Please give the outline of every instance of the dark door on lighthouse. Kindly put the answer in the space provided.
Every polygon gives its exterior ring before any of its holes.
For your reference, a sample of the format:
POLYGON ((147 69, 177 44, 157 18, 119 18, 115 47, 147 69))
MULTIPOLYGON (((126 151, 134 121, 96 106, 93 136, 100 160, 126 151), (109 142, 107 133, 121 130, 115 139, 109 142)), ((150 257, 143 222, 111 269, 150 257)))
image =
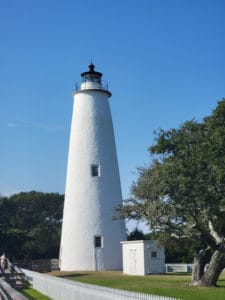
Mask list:
POLYGON ((98 235, 97 235, 95 236, 94 237, 94 247, 95 263, 95 270, 98 271, 102 270, 103 268, 102 251, 103 245, 102 240, 102 236, 98 235))

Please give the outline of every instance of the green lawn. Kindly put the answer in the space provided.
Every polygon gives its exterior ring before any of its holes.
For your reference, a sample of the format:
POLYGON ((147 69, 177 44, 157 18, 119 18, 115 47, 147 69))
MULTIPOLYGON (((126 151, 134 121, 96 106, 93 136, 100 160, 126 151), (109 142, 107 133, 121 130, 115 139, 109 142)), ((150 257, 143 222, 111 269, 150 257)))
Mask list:
POLYGON ((169 296, 174 297, 181 298, 185 300, 190 300, 194 299, 199 300, 225 300, 225 273, 223 273, 218 282, 219 288, 214 288, 194 287, 189 285, 192 276, 185 274, 174 274, 160 275, 138 276, 130 276, 124 275, 120 272, 87 272, 55 272, 50 274, 57 276, 60 276, 68 279, 86 283, 99 285, 109 287, 141 292, 151 294, 169 296))
POLYGON ((45 296, 37 291, 33 289, 28 285, 27 284, 26 288, 25 288, 21 291, 19 292, 22 294, 28 298, 28 299, 33 300, 51 300, 51 298, 50 298, 46 296, 45 296))

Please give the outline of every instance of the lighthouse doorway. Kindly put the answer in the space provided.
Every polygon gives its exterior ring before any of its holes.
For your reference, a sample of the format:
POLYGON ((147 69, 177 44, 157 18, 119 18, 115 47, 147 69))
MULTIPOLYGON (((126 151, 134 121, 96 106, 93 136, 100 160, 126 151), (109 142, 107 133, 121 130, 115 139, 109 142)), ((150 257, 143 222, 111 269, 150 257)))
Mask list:
POLYGON ((98 235, 97 234, 94 238, 94 247, 95 263, 95 270, 98 271, 104 270, 104 266, 102 254, 103 246, 102 236, 98 235))

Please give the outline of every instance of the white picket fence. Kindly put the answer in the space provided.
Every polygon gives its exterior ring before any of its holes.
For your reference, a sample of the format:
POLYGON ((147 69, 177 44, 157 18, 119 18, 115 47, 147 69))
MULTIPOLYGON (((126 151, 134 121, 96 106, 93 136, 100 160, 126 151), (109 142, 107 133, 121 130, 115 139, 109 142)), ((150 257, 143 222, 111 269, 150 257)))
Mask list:
POLYGON ((110 288, 87 284, 77 282, 47 275, 23 269, 25 276, 26 280, 29 281, 33 288, 54 300, 130 300, 134 299, 139 300, 181 300, 181 299, 170 297, 153 295, 133 292, 110 288))

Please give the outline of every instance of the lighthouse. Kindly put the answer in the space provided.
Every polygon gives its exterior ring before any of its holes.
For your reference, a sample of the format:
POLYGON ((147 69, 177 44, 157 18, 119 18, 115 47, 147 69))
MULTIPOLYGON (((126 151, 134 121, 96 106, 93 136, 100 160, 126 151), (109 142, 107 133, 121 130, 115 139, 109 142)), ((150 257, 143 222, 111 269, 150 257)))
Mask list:
POLYGON ((82 81, 74 93, 74 103, 71 127, 67 171, 63 219, 60 250, 60 268, 62 271, 85 270, 118 270, 122 269, 122 251, 120 241, 125 240, 125 229, 124 222, 120 220, 112 220, 115 213, 115 207, 122 204, 122 198, 120 180, 114 134, 109 102, 112 93, 108 90, 107 85, 102 83, 102 73, 95 71, 95 66, 91 63, 88 71, 81 73, 82 81))

